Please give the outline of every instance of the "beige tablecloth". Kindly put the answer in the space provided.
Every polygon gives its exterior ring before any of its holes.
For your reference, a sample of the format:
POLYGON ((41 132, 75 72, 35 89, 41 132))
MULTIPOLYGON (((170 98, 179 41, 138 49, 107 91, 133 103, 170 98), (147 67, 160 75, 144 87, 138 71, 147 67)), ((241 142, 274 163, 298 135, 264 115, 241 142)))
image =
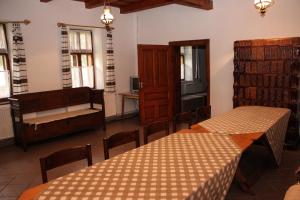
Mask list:
POLYGON ((285 108, 279 108, 256 106, 246 106, 233 109, 233 110, 222 115, 217 116, 205 121, 199 123, 200 126, 206 129, 210 132, 216 133, 235 134, 260 133, 265 133, 278 165, 280 165, 283 148, 288 122, 290 115, 290 110, 285 108))
POLYGON ((91 199, 95 200, 99 199, 157 199, 161 200, 168 199, 187 199, 220 200, 224 199, 234 176, 241 154, 240 148, 231 140, 229 136, 211 133, 200 134, 198 133, 176 133, 163 138, 105 161, 55 180, 49 183, 49 188, 42 192, 38 198, 40 200, 45 200, 70 199, 74 200, 91 199))

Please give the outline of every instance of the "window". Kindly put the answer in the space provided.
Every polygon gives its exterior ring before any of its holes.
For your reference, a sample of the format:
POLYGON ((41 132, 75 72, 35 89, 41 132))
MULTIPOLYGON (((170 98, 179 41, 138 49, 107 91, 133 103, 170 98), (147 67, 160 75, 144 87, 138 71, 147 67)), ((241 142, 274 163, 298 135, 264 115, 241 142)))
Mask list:
POLYGON ((86 86, 92 88, 94 87, 95 78, 94 73, 94 69, 92 39, 92 33, 91 31, 83 30, 70 30, 69 38, 70 44, 70 54, 72 78, 72 87, 79 87, 86 86))
POLYGON ((6 36, 5 30, 5 26, 2 24, 0 24, 0 99, 2 100, 10 96, 10 88, 11 90, 10 83, 10 76, 9 69, 10 71, 9 65, 8 52, 6 36))

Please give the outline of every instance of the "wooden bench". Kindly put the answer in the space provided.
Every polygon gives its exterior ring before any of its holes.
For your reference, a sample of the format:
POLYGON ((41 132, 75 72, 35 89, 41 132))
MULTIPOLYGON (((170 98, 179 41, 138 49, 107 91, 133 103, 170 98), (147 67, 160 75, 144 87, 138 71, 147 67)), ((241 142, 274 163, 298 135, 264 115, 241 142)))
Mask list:
POLYGON ((101 127, 105 130, 106 129, 105 122, 105 110, 103 94, 103 90, 94 90, 87 87, 83 87, 81 88, 75 88, 49 91, 23 94, 19 95, 15 95, 10 98, 12 119, 14 128, 15 142, 23 146, 24 151, 26 150, 28 144, 67 134, 80 131, 101 127), (34 115, 29 118, 28 115, 34 115))

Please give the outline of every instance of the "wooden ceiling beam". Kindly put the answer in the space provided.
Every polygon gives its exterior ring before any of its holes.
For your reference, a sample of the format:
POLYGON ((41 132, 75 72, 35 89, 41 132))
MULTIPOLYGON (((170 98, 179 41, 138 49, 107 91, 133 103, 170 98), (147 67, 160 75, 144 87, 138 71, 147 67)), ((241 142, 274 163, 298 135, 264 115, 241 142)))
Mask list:
POLYGON ((125 6, 120 7, 120 12, 123 14, 139 11, 153 8, 167 5, 172 4, 174 0, 143 0, 141 1, 133 2, 125 6))
POLYGON ((187 6, 191 7, 200 8, 205 10, 209 10, 213 9, 213 1, 211 0, 176 0, 175 3, 178 4, 187 6))
MULTIPOLYGON (((85 7, 89 9, 99 7, 104 5, 105 0, 85 0, 85 7)), ((110 0, 109 2, 112 7, 114 5, 112 4, 121 0, 110 0)))
MULTIPOLYGON (((202 9, 209 10, 213 9, 213 0, 109 0, 110 6, 119 7, 122 14, 130 13, 153 8, 167 5, 172 4, 178 4, 202 9)), ((88 8, 94 8, 99 7, 104 5, 105 0, 75 0, 73 1, 78 1, 85 2, 85 7, 88 8)), ((40 0, 40 2, 49 2, 53 0, 51 0, 40 0)))

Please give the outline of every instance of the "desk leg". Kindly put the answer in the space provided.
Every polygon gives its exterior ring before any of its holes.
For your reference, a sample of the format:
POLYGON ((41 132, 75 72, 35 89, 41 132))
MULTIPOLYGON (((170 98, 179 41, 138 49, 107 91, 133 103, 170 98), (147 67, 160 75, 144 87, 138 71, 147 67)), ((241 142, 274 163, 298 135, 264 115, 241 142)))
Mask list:
POLYGON ((123 94, 122 97, 122 118, 124 115, 124 110, 125 102, 125 98, 123 94))

